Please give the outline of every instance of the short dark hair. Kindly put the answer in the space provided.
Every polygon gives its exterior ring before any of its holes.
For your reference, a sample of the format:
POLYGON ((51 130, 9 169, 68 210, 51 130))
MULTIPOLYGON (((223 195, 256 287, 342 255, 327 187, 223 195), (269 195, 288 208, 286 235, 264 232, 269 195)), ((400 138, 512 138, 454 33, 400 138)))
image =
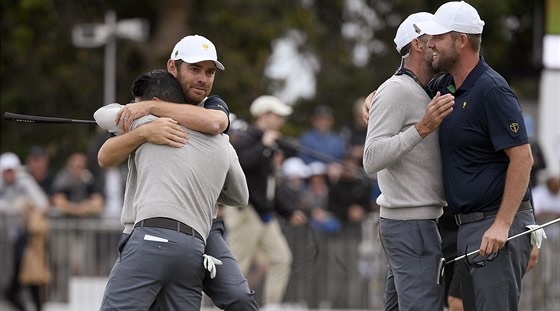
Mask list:
MULTIPOLYGON (((482 38, 482 34, 470 34, 464 33, 466 36, 468 41, 469 41, 471 48, 474 52, 480 52, 482 38)), ((452 31, 451 33, 452 39, 455 39, 459 37, 463 33, 452 31)))
POLYGON ((174 103, 186 103, 180 83, 175 78, 172 74, 165 70, 154 70, 143 74, 142 74, 136 78, 131 87, 131 91, 134 97, 138 97, 142 100, 149 100, 156 97, 162 100, 174 103))

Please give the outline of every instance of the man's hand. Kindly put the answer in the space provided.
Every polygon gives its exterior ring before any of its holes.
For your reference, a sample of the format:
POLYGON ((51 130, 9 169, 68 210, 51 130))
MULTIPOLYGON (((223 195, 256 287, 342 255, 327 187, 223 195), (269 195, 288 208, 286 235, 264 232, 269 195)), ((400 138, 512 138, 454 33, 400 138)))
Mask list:
POLYGON ((297 210, 295 211, 294 211, 290 218, 290 224, 293 225, 302 225, 306 223, 307 222, 307 218, 302 211, 298 210, 297 210))
POLYGON ((480 247, 480 255, 483 256, 498 252, 499 249, 503 248, 508 238, 508 234, 510 226, 504 222, 495 221, 489 229, 483 235, 480 247))
POLYGON ((263 144, 264 145, 270 148, 271 148, 275 147, 276 141, 276 140, 282 136, 280 132, 279 131, 271 130, 266 130, 263 135, 261 139, 261 141, 263 144))
POLYGON ((370 93, 364 101, 362 108, 362 117, 366 124, 368 124, 369 120, 369 111, 371 107, 373 100, 373 98, 376 92, 376 90, 374 90, 374 91, 370 93))
POLYGON ((129 131, 133 121, 146 115, 150 114, 152 104, 157 104, 157 101, 145 100, 147 101, 143 101, 137 102, 133 104, 128 104, 123 107, 117 114, 115 120, 115 124, 121 124, 123 129, 125 132, 129 131))
POLYGON ((528 266, 526 272, 526 273, 533 269, 536 264, 537 264, 538 260, 539 252, 539 248, 535 245, 532 250, 528 264, 528 266))
POLYGON ((415 126, 418 132, 423 139, 428 135, 436 130, 440 125, 444 118, 448 116, 453 110, 454 101, 454 97, 450 94, 441 95, 439 91, 437 93, 427 106, 426 112, 424 116, 415 126))
POLYGON ((178 122, 170 118, 159 118, 154 121, 138 127, 139 135, 145 139, 148 142, 155 144, 166 145, 179 148, 186 144, 188 140, 188 135, 185 130, 178 125, 178 122))
POLYGON ((205 269, 210 272, 210 278, 212 279, 216 277, 217 271, 216 265, 222 265, 223 263, 222 261, 212 256, 205 254, 203 254, 203 261, 205 269))
POLYGON ((353 223, 358 223, 362 222, 365 217, 365 211, 360 204, 352 204, 349 208, 347 212, 348 219, 353 223))

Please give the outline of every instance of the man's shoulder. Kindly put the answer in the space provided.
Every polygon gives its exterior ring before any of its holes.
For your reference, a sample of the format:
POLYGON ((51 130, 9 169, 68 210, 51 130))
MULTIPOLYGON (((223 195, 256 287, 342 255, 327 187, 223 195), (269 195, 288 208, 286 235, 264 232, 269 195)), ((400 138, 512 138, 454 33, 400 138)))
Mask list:
POLYGON ((393 75, 388 79, 383 82, 378 88, 375 96, 374 97, 374 101, 378 97, 391 96, 389 97, 402 96, 409 96, 409 94, 414 93, 418 90, 418 85, 413 79, 406 75, 393 75))
POLYGON ((448 73, 440 73, 435 75, 433 79, 429 82, 427 86, 431 93, 432 93, 432 97, 438 91, 443 94, 450 93, 454 87, 453 86, 454 84, 452 75, 448 73), (453 88, 451 89, 450 89, 452 86, 453 88))
POLYGON ((208 109, 212 109, 223 110, 229 113, 229 108, 225 101, 222 99, 217 95, 212 95, 208 97, 207 97, 204 102, 203 104, 204 108, 208 109))

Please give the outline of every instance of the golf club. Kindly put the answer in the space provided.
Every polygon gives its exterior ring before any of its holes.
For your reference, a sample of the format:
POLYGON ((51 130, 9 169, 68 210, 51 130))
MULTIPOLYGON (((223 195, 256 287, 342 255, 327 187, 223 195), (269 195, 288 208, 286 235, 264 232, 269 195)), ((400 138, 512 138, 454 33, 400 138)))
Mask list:
POLYGON ((31 123, 54 124, 77 123, 90 124, 96 124, 95 120, 84 120, 64 118, 53 117, 37 116, 13 113, 9 112, 5 112, 3 116, 4 120, 8 120, 20 123, 31 123))
MULTIPOLYGON (((438 285, 442 282, 444 274, 444 270, 445 266, 451 263, 473 255, 479 252, 478 249, 471 252, 457 257, 453 259, 447 260, 445 258, 441 258, 438 266, 437 275, 436 281, 438 285)), ((546 227, 560 221, 560 218, 558 218, 553 220, 534 228, 515 235, 508 238, 506 242, 508 241, 546 227)))
MULTIPOLYGON (((3 119, 20 123, 29 123, 52 124, 64 124, 71 123, 92 124, 96 124, 96 121, 92 120, 85 120, 65 118, 55 117, 38 116, 22 114, 18 114, 10 112, 5 112, 3 118, 3 119)), ((348 165, 341 160, 331 156, 302 145, 294 138, 283 138, 278 140, 279 143, 293 148, 305 154, 313 156, 325 162, 336 162, 344 166, 348 165)), ((362 170, 357 169, 357 174, 361 177, 367 177, 367 174, 362 170)))

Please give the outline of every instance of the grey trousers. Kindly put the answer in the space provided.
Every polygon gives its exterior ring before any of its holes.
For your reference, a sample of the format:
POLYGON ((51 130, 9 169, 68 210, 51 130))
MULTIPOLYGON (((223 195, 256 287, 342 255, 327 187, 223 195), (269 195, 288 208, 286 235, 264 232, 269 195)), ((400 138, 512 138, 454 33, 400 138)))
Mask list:
MULTIPOLYGON (((476 310, 481 311, 500 310, 517 311, 521 290, 521 280, 526 271, 532 248, 530 241, 530 233, 507 242, 505 247, 500 250, 498 256, 491 262, 485 262, 483 267, 476 268, 465 260, 457 262, 456 271, 459 275, 461 283, 461 294, 465 311, 476 310)), ((493 224, 495 216, 471 223, 464 224, 459 227, 457 248, 459 255, 479 249, 483 234, 493 224)), ((526 231, 525 225, 535 224, 532 210, 517 212, 509 232, 510 236, 526 231)), ((473 256, 468 258, 472 261, 480 259, 473 256)))
POLYGON ((111 271, 100 310, 148 310, 156 298, 160 309, 165 310, 187 310, 197 311, 201 309, 202 285, 205 273, 203 265, 204 242, 196 237, 172 230, 166 229, 144 227, 134 229, 123 248, 119 258, 111 271))
POLYGON ((222 261, 223 264, 217 266, 217 273, 215 278, 211 279, 208 272, 203 283, 203 290, 212 300, 216 306, 227 311, 256 311, 260 309, 254 298, 255 293, 249 288, 248 283, 242 272, 238 263, 225 241, 223 236, 224 230, 224 224, 222 219, 215 219, 206 244, 206 254, 210 255, 222 261))
MULTIPOLYGON (((217 266, 217 273, 214 279, 210 278, 209 272, 205 272, 205 277, 203 283, 203 290, 212 300, 216 306, 227 311, 259 311, 259 306, 254 298, 255 292, 249 288, 248 283, 241 271, 238 263, 224 239, 225 228, 222 218, 215 218, 212 224, 212 227, 206 242, 205 253, 221 260, 223 264, 217 266)), ((120 254, 130 235, 123 233, 119 246, 118 253, 120 254)), ((155 300, 149 310, 154 311, 160 310, 158 303, 155 300)))
POLYGON ((437 270, 439 262, 442 257, 441 240, 436 220, 393 220, 381 218, 380 223, 380 236, 389 264, 389 270, 387 280, 385 296, 386 302, 386 310, 415 310, 434 311, 443 310, 444 304, 444 287, 436 283, 437 270))

